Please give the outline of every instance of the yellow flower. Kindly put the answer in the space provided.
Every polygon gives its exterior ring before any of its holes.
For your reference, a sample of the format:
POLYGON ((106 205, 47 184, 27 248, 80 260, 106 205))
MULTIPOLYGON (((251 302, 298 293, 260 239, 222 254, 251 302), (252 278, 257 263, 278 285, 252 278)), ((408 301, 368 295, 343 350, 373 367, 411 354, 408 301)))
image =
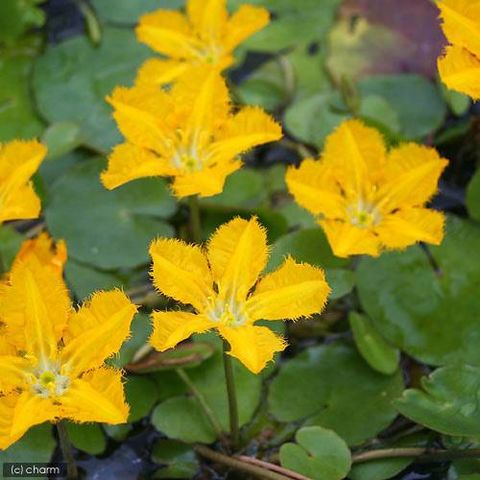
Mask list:
POLYGON ((221 192, 227 176, 241 167, 241 161, 237 158, 239 154, 257 145, 276 140, 281 137, 281 127, 268 115, 258 107, 245 107, 233 113, 224 79, 216 72, 199 68, 193 77, 182 77, 169 92, 153 87, 116 88, 109 100, 115 109, 114 117, 127 142, 116 147, 110 156, 107 170, 102 173, 102 181, 106 188, 112 189, 137 178, 156 176, 173 176, 173 191, 179 197, 192 195, 211 196, 221 192))
POLYGON ((274 272, 259 278, 268 261, 268 250, 265 231, 254 217, 249 221, 236 217, 219 228, 209 241, 205 251, 201 247, 187 244, 175 239, 158 239, 151 244, 150 251, 153 261, 153 277, 155 286, 166 295, 182 303, 192 305, 196 313, 176 311, 157 311, 152 314, 154 327, 150 342, 158 350, 163 351, 173 347, 196 332, 200 333, 215 328, 230 345, 230 354, 238 359, 254 373, 260 372, 275 353, 284 350, 286 342, 266 327, 253 325, 258 320, 295 319, 322 311, 330 291, 322 270, 307 264, 297 263, 291 258, 286 258, 282 266, 274 272))
POLYGON ((149 59, 140 69, 136 82, 158 85, 171 82, 187 71, 190 67, 198 65, 211 65, 221 70, 225 69, 234 63, 233 51, 244 40, 267 25, 269 21, 269 12, 263 8, 245 4, 240 7, 233 15, 229 16, 226 7, 226 0, 187 0, 186 15, 174 10, 160 10, 143 15, 136 30, 137 38, 168 59, 149 59))
POLYGON ((56 271, 59 275, 63 275, 64 266, 67 259, 67 251, 65 242, 62 240, 54 244, 53 239, 45 232, 39 235, 35 238, 24 241, 14 261, 14 265, 21 263, 28 263, 32 257, 34 262, 38 262, 44 266, 49 267, 56 271))
POLYGON ((8 220, 37 218, 40 213, 40 201, 35 192, 30 179, 37 170, 39 166, 46 154, 46 149, 43 145, 36 141, 22 141, 16 140, 11 142, 3 144, 0 143, 0 224, 8 220))
POLYGON ((291 167, 287 170, 286 181, 289 189, 298 203, 317 217, 326 234, 335 255, 342 257, 357 254, 379 255, 382 248, 401 249, 420 241, 439 245, 443 237, 444 215, 438 212, 425 208, 425 204, 436 193, 438 179, 448 162, 440 157, 434 149, 411 143, 404 144, 387 153, 383 139, 378 131, 368 127, 355 119, 344 122, 327 140, 321 160, 305 159, 299 168, 291 167))
MULTIPOLYGON (((55 264, 47 260, 43 247, 35 253, 26 254, 22 257, 17 258, 5 284, 0 288, 0 316, 3 325, 0 340, 0 449, 5 449, 20 438, 31 426, 45 422, 66 418, 79 422, 102 422, 116 424, 126 422, 128 415, 128 407, 125 403, 120 371, 104 366, 104 360, 118 351, 122 343, 129 334, 130 324, 137 309, 121 291, 97 292, 77 311, 72 309, 66 287, 55 264)), ((40 244, 46 245, 43 239, 40 244)), ((51 259, 58 255, 52 254, 51 259)))
POLYGON ((480 99, 480 0, 443 0, 437 4, 440 9, 444 32, 451 45, 447 47, 444 54, 438 61, 438 66, 441 79, 449 88, 466 94, 475 99, 480 99))

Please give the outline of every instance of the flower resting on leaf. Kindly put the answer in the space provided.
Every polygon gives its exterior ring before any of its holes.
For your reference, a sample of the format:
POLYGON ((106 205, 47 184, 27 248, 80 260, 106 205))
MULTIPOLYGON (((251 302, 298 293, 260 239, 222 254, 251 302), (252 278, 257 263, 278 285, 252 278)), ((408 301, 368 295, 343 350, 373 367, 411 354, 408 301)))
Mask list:
POLYGON ((139 71, 136 83, 145 83, 159 85, 171 82, 194 66, 201 65, 210 65, 217 68, 221 71, 234 63, 233 51, 244 40, 267 25, 269 21, 269 14, 266 9, 246 4, 242 5, 233 15, 229 16, 226 6, 226 0, 187 0, 186 15, 176 10, 159 10, 143 15, 136 30, 138 40, 146 44, 154 50, 168 58, 147 60, 139 71))
MULTIPOLYGON (((120 371, 106 366, 104 360, 118 351, 122 343, 129 334, 131 321, 137 309, 121 291, 97 292, 77 311, 72 309, 65 284, 54 262, 48 261, 48 257, 33 249, 16 259, 6 282, 0 286, 0 317, 2 321, 2 329, 0 339, 0 448, 5 449, 20 438, 32 426, 48 421, 54 422, 65 417, 76 422, 103 422, 113 424, 126 422, 128 415, 128 407, 125 403, 120 371)), ((50 261, 59 254, 51 252, 50 261)))
POLYGON ((436 5, 440 8, 443 30, 450 43, 444 54, 438 61, 438 67, 441 79, 449 88, 467 94, 476 100, 480 99, 480 0, 443 0, 436 5))
POLYGON ((379 255, 382 249, 401 249, 420 241, 438 245, 443 239, 444 214, 424 207, 427 201, 436 193, 438 180, 447 163, 434 149, 411 143, 403 144, 387 153, 383 139, 379 132, 356 120, 348 120, 340 125, 327 139, 324 151, 320 160, 305 159, 299 168, 291 167, 287 171, 286 180, 289 190, 299 204, 318 217, 318 222, 324 230, 334 254, 341 257, 357 254, 379 255))
POLYGON ((173 239, 158 239, 151 244, 150 251, 153 261, 153 278, 155 286, 164 294, 182 303, 192 305, 196 313, 176 311, 157 311, 152 314, 154 329, 150 341, 154 348, 161 351, 174 347, 195 332, 200 333, 214 328, 231 346, 229 354, 237 358, 250 370, 255 373, 260 372, 275 353, 283 350, 287 344, 267 327, 253 325, 258 320, 295 319, 322 311, 330 291, 322 270, 306 263, 297 263, 289 256, 278 270, 260 277, 267 263, 268 253, 265 230, 254 217, 249 221, 240 218, 236 218, 221 226, 212 236, 205 249, 173 239))
POLYGON ((40 201, 33 188, 31 178, 37 170, 46 154, 46 148, 40 143, 34 140, 30 141, 25 141, 15 140, 8 143, 0 144, 0 224, 8 220, 27 219, 33 219, 39 216, 41 207, 40 201))
POLYGON ((243 165, 237 156, 255 146, 281 138, 281 127, 268 115, 258 107, 244 107, 233 113, 226 84, 218 72, 198 68, 196 76, 180 79, 168 93, 155 87, 116 88, 109 100, 115 109, 114 117, 127 142, 116 147, 109 158, 107 170, 102 173, 101 179, 106 188, 113 189, 132 180, 144 177, 161 176, 173 177, 172 187, 176 196, 183 197, 192 195, 209 196, 222 192, 226 177, 243 165))

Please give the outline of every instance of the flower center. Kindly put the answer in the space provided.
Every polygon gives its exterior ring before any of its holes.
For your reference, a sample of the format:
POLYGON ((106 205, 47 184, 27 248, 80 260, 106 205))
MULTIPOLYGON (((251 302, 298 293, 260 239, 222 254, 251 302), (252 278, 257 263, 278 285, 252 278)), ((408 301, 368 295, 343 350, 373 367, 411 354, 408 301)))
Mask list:
POLYGON ((350 205, 347 210, 351 224, 361 228, 366 228, 377 225, 381 220, 381 216, 377 208, 373 204, 362 201, 364 200, 359 200, 356 204, 350 205))
POLYGON ((238 327, 247 323, 247 316, 241 304, 238 303, 232 300, 228 301, 224 301, 217 299, 212 307, 208 311, 208 315, 212 321, 231 327, 238 327))
POLYGON ((58 365, 50 362, 45 365, 36 368, 29 379, 34 393, 45 398, 62 396, 66 391, 70 384, 70 380, 66 375, 62 375, 58 365))

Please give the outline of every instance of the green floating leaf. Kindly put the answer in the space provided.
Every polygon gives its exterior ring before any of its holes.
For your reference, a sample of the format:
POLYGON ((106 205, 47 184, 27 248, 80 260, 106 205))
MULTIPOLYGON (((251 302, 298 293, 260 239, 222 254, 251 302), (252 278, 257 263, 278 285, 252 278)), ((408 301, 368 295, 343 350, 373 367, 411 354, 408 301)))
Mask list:
POLYGON ((183 478, 188 479, 194 478, 199 468, 199 463, 195 453, 189 445, 173 440, 160 439, 154 444, 152 452, 152 460, 156 463, 165 465, 155 473, 154 478, 177 479, 183 478))
POLYGON ((42 9, 36 5, 46 0, 25 0, 21 1, 15 0, 2 0, 0 3, 0 42, 12 43, 27 31, 30 27, 41 27, 45 21, 45 14, 42 9))
POLYGON ((466 195, 466 204, 470 217, 480 222, 480 170, 477 171, 471 180, 467 188, 466 195))
POLYGON ((400 399, 395 401, 395 405, 401 414, 429 428, 448 435, 475 436, 480 436, 480 368, 468 365, 451 365, 437 370, 428 378, 422 379, 422 390, 412 389, 406 390, 400 399))
POLYGON ((135 422, 148 415, 158 399, 157 386, 153 380, 144 376, 128 375, 125 388, 126 401, 130 407, 129 422, 135 422))
POLYGON ((446 115, 446 106, 438 90, 435 85, 422 76, 413 74, 403 74, 401 75, 378 75, 367 78, 359 82, 358 87, 362 96, 374 95, 383 98, 397 114, 400 124, 400 134, 409 139, 420 139, 433 132, 441 126, 446 115))
POLYGON ((295 437, 297 444, 291 443, 287 443, 282 446, 280 450, 280 458, 282 466, 294 471, 302 474, 314 480, 340 480, 346 477, 351 467, 351 458, 350 451, 344 440, 333 431, 317 426, 312 427, 305 427, 298 430, 295 437))
POLYGON ((145 373, 182 368, 192 368, 197 366, 212 356, 215 352, 215 348, 211 343, 205 342, 196 342, 178 345, 176 348, 163 352, 159 352, 155 351, 146 357, 135 363, 128 366, 128 371, 136 373, 145 373))
MULTIPOLYGON (((32 59, 27 56, 8 57, 0 56, 0 141, 7 141, 17 138, 30 139, 39 136, 43 129, 43 124, 35 112, 35 108, 31 97, 29 81, 32 69, 32 59)), ((9 18, 3 17, 0 12, 0 18, 9 18)))
POLYGON ((9 271, 12 263, 22 244, 24 237, 14 229, 9 226, 2 225, 0 228, 0 272, 4 272, 9 271))
POLYGON ((354 349, 340 343, 309 348, 293 359, 283 363, 277 376, 272 382, 268 399, 272 414, 279 420, 285 422, 303 420, 309 425, 317 425, 332 429, 351 445, 356 445, 374 436, 389 425, 397 415, 391 401, 401 395, 403 388, 403 381, 399 372, 391 376, 386 376, 373 371, 361 358, 354 349))
POLYGON ((42 138, 42 142, 47 146, 48 150, 47 160, 54 160, 68 153, 81 145, 82 141, 80 128, 77 124, 70 122, 57 122, 49 126, 45 131, 42 138))
POLYGON ((250 208, 254 208, 260 205, 267 200, 268 193, 265 187, 265 180, 260 171, 248 168, 242 168, 231 175, 227 177, 223 191, 219 194, 215 196, 201 199, 201 204, 208 208, 212 208, 216 207, 223 208, 237 208, 241 207, 250 208))
POLYGON ((153 412, 152 418, 152 422, 156 429, 171 438, 180 440, 187 443, 194 443, 199 442, 208 444, 215 442, 216 436, 212 426, 195 399, 191 397, 175 397, 169 399, 157 406, 153 412))
POLYGON ((282 0, 255 0, 249 3, 263 6, 275 13, 276 17, 270 24, 245 42, 245 47, 254 50, 272 52, 287 48, 299 43, 319 42, 323 40, 333 22, 340 0, 298 0, 294 2, 282 0))
POLYGON ((284 82, 284 75, 278 61, 274 60, 265 63, 258 68, 242 82, 239 86, 235 88, 235 92, 242 104, 256 105, 260 106, 269 111, 273 111, 287 101, 288 95, 284 82))
POLYGON ((452 112, 457 116, 461 116, 465 114, 471 106, 471 102, 470 98, 466 95, 456 91, 448 89, 440 80, 438 85, 447 104, 452 112))
POLYGON ((302 141, 316 146, 322 148, 326 137, 341 123, 351 116, 345 111, 339 111, 335 105, 341 102, 340 96, 338 92, 324 92, 293 102, 285 111, 284 123, 287 130, 298 139, 302 141))
POLYGON ((273 246, 268 268, 268 270, 272 270, 278 267, 286 256, 290 255, 300 262, 306 262, 326 269, 326 278, 333 291, 330 297, 332 299, 338 298, 350 292, 354 285, 354 277, 353 272, 341 268, 349 266, 349 261, 334 256, 323 231, 317 228, 296 231, 283 236, 278 239, 273 246))
POLYGON ((79 300, 89 297, 94 292, 98 290, 108 290, 117 287, 122 287, 123 283, 119 277, 113 273, 96 269, 88 265, 76 261, 72 258, 69 258, 65 267, 65 277, 72 291, 79 300))
MULTIPOLYGON (((217 435, 194 397, 176 396, 167 400, 156 407, 153 413, 152 422, 157 429, 172 438, 189 443, 196 442, 212 443, 217 435)), ((224 430, 228 431, 229 425, 228 404, 225 383, 222 357, 221 352, 217 353, 197 367, 187 370, 188 375, 195 386, 202 395, 224 430)), ((238 362, 234 360, 234 373, 239 411, 240 426, 249 421, 257 408, 260 399, 261 387, 261 377, 250 372, 238 362)))
POLYGON ((144 179, 130 183, 112 191, 106 190, 100 183, 99 174, 105 167, 105 163, 101 158, 78 163, 53 185, 49 194, 49 201, 45 211, 46 220, 50 231, 55 237, 66 239, 70 256, 78 261, 104 269, 112 269, 122 267, 134 267, 149 262, 148 247, 152 239, 158 236, 173 236, 173 228, 162 220, 175 212, 176 204, 167 189, 166 182, 159 178, 144 179))
POLYGON ((377 259, 363 257, 357 271, 357 286, 362 306, 376 328, 388 342, 426 364, 443 365, 456 361, 480 365, 479 333, 478 320, 472 312, 480 312, 480 297, 477 293, 480 282, 480 271, 477 264, 466 252, 477 252, 480 248, 480 227, 472 222, 451 217, 448 221, 444 240, 439 247, 428 247, 439 270, 435 272, 425 252, 418 245, 401 252, 386 253, 377 259))
POLYGON ((133 360, 134 357, 138 350, 146 344, 151 333, 152 327, 150 318, 146 314, 140 313, 134 316, 131 326, 131 332, 130 337, 122 346, 119 352, 110 362, 117 368, 122 368, 133 360))
POLYGON ((46 463, 50 462, 51 458, 56 446, 56 442, 53 436, 52 427, 50 423, 46 423, 41 425, 35 426, 28 430, 22 438, 5 450, 0 451, 0 464, 9 463, 30 462, 46 463))
POLYGON ((103 21, 114 24, 135 25, 141 15, 158 9, 173 9, 182 7, 185 3, 184 0, 99 0, 92 0, 92 4, 97 14, 103 21))
POLYGON ((111 116, 111 109, 105 100, 105 96, 111 93, 115 86, 131 84, 139 66, 149 55, 148 49, 136 41, 134 34, 130 29, 107 28, 103 30, 101 43, 97 48, 84 36, 71 38, 58 45, 50 46, 44 55, 37 60, 34 73, 34 90, 39 111, 50 123, 69 122, 76 124, 81 128, 81 137, 87 145, 100 151, 107 151, 116 144, 121 142, 121 137, 111 116))
POLYGON ((380 129, 388 129, 389 132, 395 133, 399 133, 401 130, 399 115, 386 99, 378 95, 368 95, 361 99, 360 110, 359 114, 367 123, 376 126, 380 129))
POLYGON ((362 356, 372 368, 387 375, 393 374, 398 368, 400 355, 398 350, 387 343, 374 327, 368 317, 352 311, 349 315, 349 320, 357 347, 362 356))
POLYGON ((106 438, 104 433, 99 424, 77 424, 69 422, 66 425, 69 437, 74 447, 92 455, 99 455, 106 449, 106 438))

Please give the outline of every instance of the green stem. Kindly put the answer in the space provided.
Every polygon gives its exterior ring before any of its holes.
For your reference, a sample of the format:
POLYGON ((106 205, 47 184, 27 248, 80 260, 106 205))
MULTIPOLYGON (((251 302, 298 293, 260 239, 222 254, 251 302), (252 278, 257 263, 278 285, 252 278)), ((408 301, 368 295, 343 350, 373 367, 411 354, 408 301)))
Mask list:
POLYGON ((194 449, 198 454, 215 462, 220 463, 234 469, 246 472, 258 478, 262 478, 266 480, 291 480, 296 477, 287 476, 271 471, 265 468, 244 462, 239 459, 231 457, 215 451, 203 445, 195 445, 194 449))
POLYGON ((223 341, 223 355, 225 376, 229 410, 231 440, 233 448, 237 448, 239 440, 239 427, 238 408, 234 378, 232 359, 230 355, 227 354, 228 346, 227 342, 223 341))
POLYGON ((462 458, 480 458, 480 449, 449 450, 441 449, 433 449, 418 447, 414 447, 412 448, 398 448, 382 449, 363 452, 353 455, 352 459, 354 463, 360 463, 378 459, 391 458, 407 458, 411 457, 420 462, 431 462, 444 461, 462 458))
POLYGON ((67 480, 78 480, 78 472, 73 453, 72 447, 66 427, 65 422, 60 420, 56 425, 60 446, 64 459, 67 464, 67 480))
POLYGON ((222 428, 217 418, 212 410, 206 401, 204 396, 197 388, 188 375, 184 369, 180 368, 176 368, 175 370, 178 375, 189 389, 191 393, 198 401, 200 406, 204 412, 211 424, 218 438, 222 439, 224 435, 222 428))
POLYGON ((196 195, 189 197, 190 221, 190 227, 192 239, 195 243, 200 244, 202 243, 202 233, 201 224, 200 209, 198 199, 196 195))

